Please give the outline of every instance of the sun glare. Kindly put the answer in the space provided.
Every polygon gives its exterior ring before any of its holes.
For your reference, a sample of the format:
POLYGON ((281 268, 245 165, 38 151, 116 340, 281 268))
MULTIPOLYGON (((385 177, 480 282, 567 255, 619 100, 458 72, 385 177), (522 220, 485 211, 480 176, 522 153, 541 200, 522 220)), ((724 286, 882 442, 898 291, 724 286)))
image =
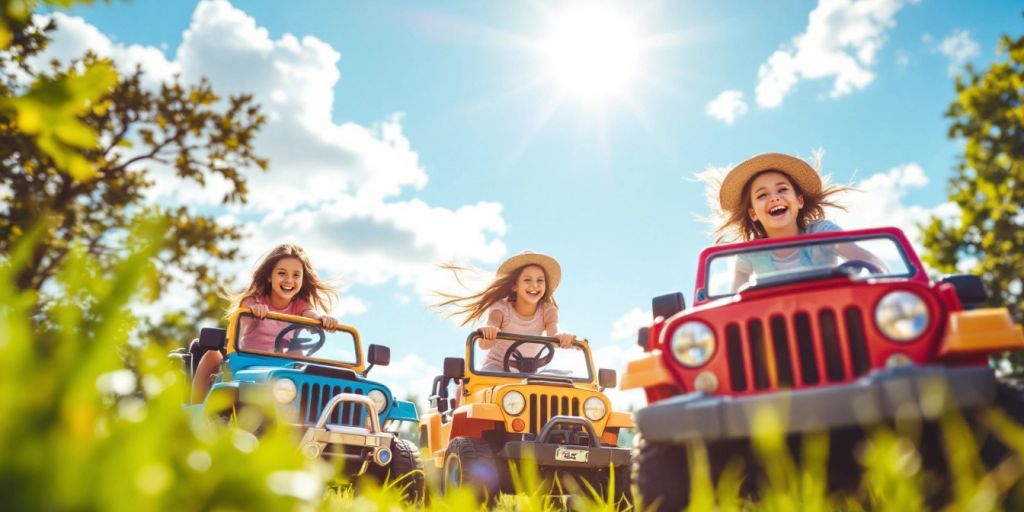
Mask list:
POLYGON ((584 4, 552 16, 550 32, 542 43, 548 74, 561 88, 564 94, 590 101, 601 101, 627 93, 640 68, 641 53, 640 40, 630 19, 604 6, 584 4))

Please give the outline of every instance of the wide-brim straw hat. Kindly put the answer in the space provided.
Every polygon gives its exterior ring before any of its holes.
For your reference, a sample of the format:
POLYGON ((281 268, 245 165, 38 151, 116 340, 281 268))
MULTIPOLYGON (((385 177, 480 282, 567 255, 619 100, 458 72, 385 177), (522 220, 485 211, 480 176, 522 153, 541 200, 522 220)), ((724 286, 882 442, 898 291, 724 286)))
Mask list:
POLYGON ((723 180, 720 187, 719 196, 721 208, 725 211, 734 211, 743 204, 742 195, 747 182, 758 173, 771 170, 782 172, 788 176, 804 194, 819 194, 822 189, 822 182, 818 172, 812 166, 802 159, 781 153, 763 153, 750 158, 733 167, 723 180))
POLYGON ((536 265, 542 268, 545 272, 547 281, 546 286, 546 296, 552 296, 560 281, 561 275, 560 265, 554 258, 545 254, 529 251, 524 251, 510 257, 501 264, 495 273, 499 276, 506 275, 513 273, 517 269, 527 265, 536 265))

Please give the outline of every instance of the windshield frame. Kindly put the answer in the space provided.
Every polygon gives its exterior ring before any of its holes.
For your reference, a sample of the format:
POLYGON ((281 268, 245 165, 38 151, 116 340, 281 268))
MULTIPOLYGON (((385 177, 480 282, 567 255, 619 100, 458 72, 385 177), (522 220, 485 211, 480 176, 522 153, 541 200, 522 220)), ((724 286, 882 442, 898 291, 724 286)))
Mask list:
MULTIPOLYGON (((541 379, 562 379, 568 381, 584 383, 593 383, 595 379, 595 370, 587 339, 575 339, 573 345, 578 346, 585 359, 588 377, 575 377, 542 373, 496 372, 478 370, 476 363, 477 341, 482 338, 476 330, 467 339, 467 372, 473 375, 518 379, 536 378, 541 379)), ((558 339, 553 337, 526 335, 499 332, 496 339, 514 342, 519 341, 524 341, 554 345, 554 350, 560 350, 558 339)), ((485 357, 487 350, 479 349, 485 357)))
MULTIPOLYGON (((763 240, 752 243, 734 244, 737 246, 705 255, 700 271, 703 277, 700 288, 696 292, 700 302, 717 300, 736 296, 746 290, 738 290, 727 294, 712 295, 709 288, 711 283, 711 263, 721 258, 739 255, 793 247, 803 247, 813 245, 830 245, 861 242, 867 240, 889 239, 899 251, 901 261, 907 269, 906 273, 896 273, 879 276, 870 276, 870 278, 881 278, 912 279, 919 275, 917 256, 906 250, 905 239, 887 230, 863 230, 855 232, 840 231, 790 237, 775 243, 768 243, 763 240)), ((818 279, 806 279, 779 283, 766 287, 754 287, 749 290, 759 290, 808 282, 818 279)))
MULTIPOLYGON (((364 362, 360 337, 358 332, 354 327, 342 324, 338 324, 334 330, 345 332, 351 335, 355 356, 355 362, 345 362, 332 359, 318 358, 315 354, 310 357, 295 355, 284 353, 242 349, 239 345, 242 327, 241 322, 243 317, 255 318, 248 308, 240 308, 233 313, 230 320, 229 337, 229 351, 247 355, 278 358, 304 362, 311 362, 350 369, 360 372, 363 370, 364 362)), ((323 328, 319 321, 311 318, 268 312, 265 319, 281 321, 292 324, 300 324, 323 328)))

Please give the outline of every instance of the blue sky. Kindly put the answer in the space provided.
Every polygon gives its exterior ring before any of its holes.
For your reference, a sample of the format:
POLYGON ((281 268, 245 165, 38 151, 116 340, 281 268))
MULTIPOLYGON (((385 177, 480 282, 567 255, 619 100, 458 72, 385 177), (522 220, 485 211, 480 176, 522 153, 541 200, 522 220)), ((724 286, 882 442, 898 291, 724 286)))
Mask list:
MULTIPOLYGON (((200 190, 175 184, 165 169, 151 169, 159 184, 152 202, 186 201, 193 209, 246 225, 250 258, 227 269, 244 279, 260 253, 281 240, 304 244, 322 275, 345 281, 340 319, 361 329, 365 342, 391 345, 393 366, 376 374, 398 388, 421 392, 445 356, 461 355, 467 331, 428 308, 430 290, 453 285, 435 264, 455 260, 491 272, 507 255, 527 249, 550 253, 562 263, 564 277, 558 293, 563 328, 588 338, 606 366, 619 367, 633 349, 633 331, 648 315, 651 296, 678 290, 690 301, 697 253, 710 242, 704 186, 693 177, 701 171, 729 166, 759 152, 785 152, 808 157, 822 150, 824 173, 864 190, 845 199, 850 211, 832 217, 845 228, 895 224, 915 236, 914 222, 933 213, 955 216, 943 193, 960 148, 946 137, 948 122, 941 117, 954 95, 952 74, 967 61, 982 67, 993 60, 999 34, 1019 35, 1024 27, 1020 3, 891 0, 752 2, 334 2, 139 2, 79 7, 57 16, 61 28, 51 55, 67 57, 89 48, 114 58, 125 69, 140 62, 153 83, 179 72, 188 82, 207 75, 218 92, 253 92, 271 118, 256 148, 271 159, 271 172, 253 176, 250 205, 229 210, 216 206, 217 183, 200 190), (552 65, 560 33, 579 43, 596 24, 602 36, 552 65), (597 76, 588 85, 622 83, 605 97, 576 84, 584 72, 597 76)), ((187 298, 187 286, 181 283, 170 295, 187 298)))

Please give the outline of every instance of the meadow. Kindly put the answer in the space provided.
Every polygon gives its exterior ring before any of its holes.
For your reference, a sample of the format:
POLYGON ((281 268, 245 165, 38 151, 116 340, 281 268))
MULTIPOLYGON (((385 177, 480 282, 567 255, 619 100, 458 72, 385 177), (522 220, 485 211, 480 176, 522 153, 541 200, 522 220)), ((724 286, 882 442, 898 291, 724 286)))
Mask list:
MULTIPOLYGON (((467 510, 487 508, 469 490, 440 494, 436 476, 428 469, 429 495, 420 503, 402 503, 400 481, 379 485, 338 480, 331 464, 304 459, 296 449, 294 433, 285 428, 270 429, 258 439, 244 430, 250 420, 242 416, 227 424, 191 416, 182 408, 188 385, 178 362, 167 360, 167 346, 134 337, 133 302, 156 292, 152 256, 161 246, 159 221, 139 223, 132 232, 134 250, 118 259, 113 279, 100 279, 98 265, 81 250, 74 250, 60 274, 61 299, 47 311, 35 311, 35 292, 18 292, 15 282, 19 267, 29 258, 36 233, 27 233, 11 257, 0 265, 0 454, 0 492, 8 510, 467 510)), ((690 449, 691 510, 755 511, 792 510, 1014 510, 1024 507, 1021 460, 1024 453, 1024 429, 1001 410, 977 411, 964 416, 946 404, 938 390, 927 424, 910 417, 893 425, 872 427, 844 472, 856 483, 840 492, 831 492, 828 480, 829 436, 822 435, 786 440, 778 416, 767 410, 757 419, 758 434, 752 445, 753 456, 732 460, 713 478, 707 450, 696 444, 690 449), (1004 447, 997 464, 984 465, 979 450, 997 440, 1004 447), (931 460, 942 460, 947 469, 936 471, 931 460), (792 443, 800 445, 799 456, 791 456, 792 443)), ((517 494, 500 496, 494 510, 616 510, 618 505, 586 488, 562 490, 574 499, 550 498, 535 466, 514 467, 517 494)), ((651 509, 651 503, 636 503, 637 510, 651 509)))

